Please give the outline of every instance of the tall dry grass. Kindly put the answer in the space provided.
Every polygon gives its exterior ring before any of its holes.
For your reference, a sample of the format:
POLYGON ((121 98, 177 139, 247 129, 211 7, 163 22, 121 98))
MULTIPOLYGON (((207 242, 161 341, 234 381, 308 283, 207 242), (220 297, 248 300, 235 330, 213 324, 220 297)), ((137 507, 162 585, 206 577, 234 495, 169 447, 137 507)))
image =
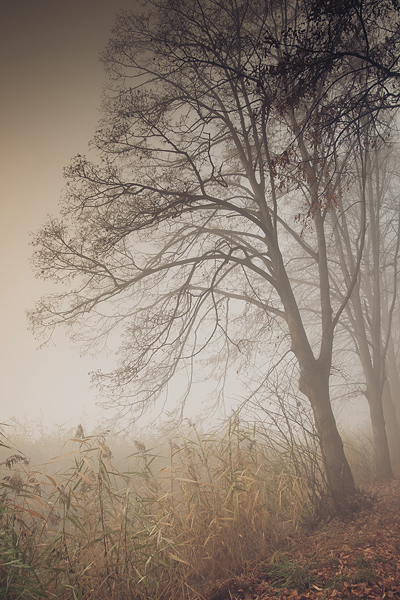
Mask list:
POLYGON ((2 490, 0 498, 0 596, 10 599, 27 598, 145 600, 201 599, 210 585, 242 569, 245 563, 266 560, 286 537, 314 519, 325 492, 315 440, 294 438, 278 428, 242 423, 235 415, 222 429, 208 434, 200 433, 193 425, 185 435, 175 435, 167 443, 155 448, 138 440, 127 459, 117 468, 105 435, 85 436, 80 429, 68 444, 73 448, 53 458, 51 474, 47 468, 31 470, 25 455, 11 452, 2 464, 2 490))

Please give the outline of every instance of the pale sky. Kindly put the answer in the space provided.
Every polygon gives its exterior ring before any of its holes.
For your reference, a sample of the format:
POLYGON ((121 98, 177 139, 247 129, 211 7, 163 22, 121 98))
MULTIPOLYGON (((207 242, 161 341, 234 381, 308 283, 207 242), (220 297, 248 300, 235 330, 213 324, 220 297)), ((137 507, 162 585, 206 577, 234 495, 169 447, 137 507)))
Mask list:
POLYGON ((46 291, 43 282, 34 279, 28 261, 30 256, 29 233, 37 230, 49 214, 56 214, 59 198, 64 184, 62 169, 76 153, 85 154, 98 122, 101 92, 106 76, 98 59, 107 44, 116 15, 121 8, 132 8, 135 0, 0 0, 0 199, 0 392, 1 422, 7 422, 13 416, 33 420, 43 416, 46 423, 79 423, 84 414, 100 414, 95 407, 95 392, 90 390, 89 371, 107 365, 107 359, 100 357, 94 360, 80 358, 77 350, 70 349, 70 343, 60 336, 55 346, 37 351, 38 343, 27 329, 26 310, 46 291))
POLYGON ((98 56, 107 44, 116 15, 123 8, 134 8, 139 0, 0 0, 0 192, 0 409, 0 422, 9 422, 12 417, 25 418, 30 421, 42 418, 47 425, 62 424, 94 423, 102 414, 96 406, 96 392, 90 388, 89 371, 99 368, 110 369, 114 366, 113 357, 81 358, 78 353, 62 335, 56 337, 54 346, 37 351, 38 343, 27 329, 26 311, 46 290, 45 284, 34 279, 28 262, 32 251, 29 245, 29 232, 35 232, 46 220, 47 214, 57 214, 58 201, 64 184, 62 170, 77 153, 85 154, 98 122, 102 87, 107 80, 98 56))

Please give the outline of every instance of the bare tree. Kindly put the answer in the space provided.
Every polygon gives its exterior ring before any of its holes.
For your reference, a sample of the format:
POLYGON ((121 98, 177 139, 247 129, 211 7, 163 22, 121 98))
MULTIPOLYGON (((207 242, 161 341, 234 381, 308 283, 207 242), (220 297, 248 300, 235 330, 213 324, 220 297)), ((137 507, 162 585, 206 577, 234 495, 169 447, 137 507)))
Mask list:
MULTIPOLYGON (((34 261, 38 275, 65 283, 65 291, 42 299, 30 315, 34 329, 50 333, 59 325, 70 325, 85 347, 101 346, 115 330, 123 333, 119 366, 114 372, 97 376, 117 404, 145 408, 178 373, 188 378, 182 400, 186 400, 198 365, 203 367, 203 378, 219 373, 223 381, 234 364, 258 367, 272 325, 278 323, 288 338, 300 370, 299 390, 307 397, 314 413, 329 489, 338 510, 356 490, 331 407, 329 387, 334 331, 356 281, 365 221, 364 207, 360 205, 360 252, 348 266, 351 282, 347 293, 338 303, 331 291, 326 227, 337 189, 329 183, 338 170, 344 176, 349 149, 345 144, 333 154, 330 150, 336 135, 334 126, 322 130, 317 103, 323 96, 324 81, 296 102, 282 104, 278 93, 268 98, 254 89, 244 74, 258 64, 264 36, 286 31, 295 21, 297 4, 244 0, 238 2, 162 0, 153 4, 153 10, 140 16, 122 13, 103 59, 110 74, 110 88, 104 103, 104 117, 93 145, 99 156, 97 164, 78 155, 66 172, 68 182, 60 220, 52 219, 36 234, 34 261), (320 306, 310 321, 303 315, 311 294, 320 306), (297 255, 307 270, 307 278, 294 268, 297 255)), ((282 48, 270 58, 274 63, 282 48)))
MULTIPOLYGON (((397 0, 331 0, 324 2, 313 0, 296 4, 296 18, 284 32, 285 52, 277 64, 273 65, 263 57, 251 76, 262 90, 271 74, 281 77, 285 101, 296 101, 300 97, 308 97, 311 89, 319 85, 322 78, 325 82, 323 101, 329 96, 330 100, 324 116, 326 125, 333 121, 342 123, 337 135, 344 136, 348 135, 349 128, 374 125, 378 128, 382 117, 400 106, 400 6, 397 0), (339 85, 342 80, 346 82, 345 86, 339 85)), ((280 43, 281 34, 264 36, 265 56, 280 43)))
POLYGON ((353 213, 354 204, 361 202, 367 205, 368 225, 359 278, 352 291, 350 302, 346 306, 347 326, 354 340, 356 351, 360 359, 365 378, 365 395, 369 404, 374 441, 377 476, 381 479, 393 477, 384 412, 385 405, 392 438, 393 455, 397 454, 399 430, 389 388, 385 389, 387 354, 391 333, 392 319, 397 297, 397 265, 399 246, 399 218, 397 202, 393 201, 392 195, 396 187, 396 175, 393 169, 393 149, 390 145, 373 143, 366 133, 362 142, 355 147, 354 161, 356 177, 355 193, 349 192, 355 201, 345 211, 340 197, 336 207, 330 212, 340 268, 340 277, 336 282, 335 289, 339 295, 346 293, 346 286, 352 284, 348 266, 357 250, 358 211, 353 213))
MULTIPOLYGON (((390 427, 393 422, 400 423, 400 379, 398 371, 398 366, 399 362, 398 357, 398 351, 399 345, 398 336, 399 332, 398 325, 398 305, 397 305, 393 320, 393 324, 390 332, 389 343, 387 353, 387 382, 389 386, 389 390, 384 388, 384 392, 386 395, 390 391, 390 398, 395 410, 395 413, 391 419, 389 418, 390 427)), ((396 466, 400 462, 400 458, 397 455, 397 450, 394 450, 395 462, 396 466)), ((390 411, 393 409, 390 405, 390 411)), ((389 444, 391 441, 389 437, 389 444)))

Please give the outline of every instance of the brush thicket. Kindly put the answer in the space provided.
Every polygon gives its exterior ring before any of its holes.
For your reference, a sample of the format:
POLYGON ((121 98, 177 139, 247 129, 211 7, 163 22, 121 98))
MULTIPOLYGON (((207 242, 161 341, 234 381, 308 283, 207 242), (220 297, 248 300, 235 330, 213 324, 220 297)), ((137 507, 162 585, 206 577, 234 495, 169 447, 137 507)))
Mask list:
POLYGON ((281 435, 279 445, 267 428, 249 426, 233 417, 224 429, 211 434, 200 434, 193 425, 187 436, 176 436, 160 449, 146 447, 143 442, 137 442, 127 461, 128 468, 116 469, 105 436, 74 438, 75 450, 69 468, 65 469, 65 456, 58 457, 63 466, 61 472, 50 474, 30 471, 23 456, 3 465, 4 475, 0 511, 0 585, 9 600, 17 598, 97 599, 185 599, 200 598, 207 587, 241 569, 245 563, 266 560, 274 551, 284 537, 290 535, 315 512, 316 496, 322 483, 317 466, 320 461, 303 442, 289 443, 281 435))

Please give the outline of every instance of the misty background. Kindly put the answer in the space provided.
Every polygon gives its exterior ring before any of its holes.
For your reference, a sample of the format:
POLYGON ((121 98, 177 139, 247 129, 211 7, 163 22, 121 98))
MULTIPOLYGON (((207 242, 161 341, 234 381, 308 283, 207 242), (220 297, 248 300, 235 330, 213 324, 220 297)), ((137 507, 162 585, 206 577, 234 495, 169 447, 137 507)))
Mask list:
MULTIPOLYGON (((114 356, 101 355, 81 357, 77 348, 58 330, 49 346, 39 349, 39 343, 27 328, 26 311, 46 292, 53 288, 34 278, 29 263, 32 250, 29 244, 30 237, 45 221, 48 214, 56 215, 58 203, 64 184, 63 169, 76 154, 86 154, 98 123, 102 89, 108 79, 98 58, 109 40, 116 14, 125 8, 132 8, 132 0, 37 1, 19 0, 3 0, 0 9, 0 36, 2 93, 0 99, 1 138, 0 271, 2 283, 0 297, 1 340, 0 359, 1 394, 1 421, 9 422, 12 418, 41 421, 48 425, 86 423, 92 425, 106 414, 96 403, 99 399, 90 384, 89 372, 98 368, 110 369, 114 363, 114 356)), ((339 418, 347 423, 355 411, 354 405, 337 407, 339 418)), ((357 419, 365 420, 368 414, 366 403, 363 399, 357 406, 357 419)))
POLYGON ((294 597, 347 594, 358 589, 365 598, 373 588, 392 595, 400 464, 397 285, 400 223, 399 227, 397 125, 390 115, 398 108, 387 99, 386 84, 396 91, 400 70, 387 71, 391 50, 400 47, 400 30, 388 26, 385 0, 365 2, 371 9, 366 17, 344 3, 188 0, 144 4, 148 19, 131 12, 114 19, 125 8, 139 10, 139 0, 3 2, 0 8, 1 96, 0 596, 72 598, 232 598, 231 590, 269 598, 271 587, 294 597), (28 329, 27 309, 36 332, 55 333, 43 348, 28 329), (383 64, 370 68, 370 42, 390 30, 392 37, 371 44, 383 64), (100 113, 107 78, 99 58, 114 35, 105 56, 112 79, 100 113), (112 372, 100 378, 104 397, 91 388, 90 371, 112 372), (333 534, 334 515, 360 529, 333 534), (276 27, 281 15, 301 24, 296 29, 276 27), (363 31, 361 58, 353 56, 355 35, 363 31), (82 357, 64 331, 93 353, 82 357), (382 524, 391 523, 382 561, 382 524), (293 48, 276 67, 275 49, 293 48), (316 85, 322 60, 324 82, 333 95, 316 85), (29 263, 35 234, 35 280, 29 263), (323 544, 309 538, 322 524, 323 544), (325 61, 342 47, 344 61, 325 61), (151 409, 137 422, 135 408, 151 409), (70 177, 64 197, 63 168, 70 177), (313 560, 299 562, 307 547, 313 560))
POLYGON ((132 7, 131 0, 3 0, 0 4, 0 76, 2 92, 0 96, 0 162, 1 184, 0 223, 0 331, 1 421, 6 422, 11 418, 42 419, 48 424, 70 422, 74 424, 90 415, 95 421, 102 412, 96 405, 96 392, 90 388, 89 371, 107 365, 107 357, 81 358, 68 340, 58 333, 54 339, 56 343, 38 351, 39 343, 27 329, 26 311, 46 290, 43 282, 35 281, 28 262, 33 249, 29 246, 30 232, 36 231, 49 213, 57 215, 57 206, 64 183, 63 169, 77 153, 85 154, 98 122, 102 88, 107 79, 98 57, 108 42, 116 15, 121 9, 132 7))

